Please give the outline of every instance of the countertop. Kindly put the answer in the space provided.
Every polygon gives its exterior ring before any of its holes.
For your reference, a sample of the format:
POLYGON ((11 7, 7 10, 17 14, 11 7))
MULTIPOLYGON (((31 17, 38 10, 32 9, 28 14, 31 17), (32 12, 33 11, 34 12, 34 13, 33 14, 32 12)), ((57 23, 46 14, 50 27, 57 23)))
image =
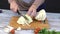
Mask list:
MULTIPOLYGON (((18 14, 13 12, 10 10, 3 10, 2 9, 3 13, 0 13, 0 29, 0 34, 9 34, 5 32, 4 32, 3 28, 1 28, 2 27, 7 26, 8 25, 10 20, 12 16, 20 16, 18 14)), ((47 13, 47 17, 49 25, 50 25, 50 29, 48 30, 53 30, 60 31, 60 14, 58 13, 47 13)), ((34 31, 32 30, 23 30, 19 31, 16 31, 16 34, 34 34, 34 31)), ((25 12, 27 11, 22 11, 23 14, 27 13, 25 12)))

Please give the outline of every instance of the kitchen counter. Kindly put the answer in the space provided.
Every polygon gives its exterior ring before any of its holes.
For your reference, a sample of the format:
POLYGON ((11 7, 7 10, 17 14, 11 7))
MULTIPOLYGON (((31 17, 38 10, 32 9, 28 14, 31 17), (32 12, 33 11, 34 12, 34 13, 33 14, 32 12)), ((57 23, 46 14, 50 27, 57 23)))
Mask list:
MULTIPOLYGON (((20 16, 18 14, 13 12, 10 10, 3 10, 2 9, 3 13, 0 13, 0 34, 9 34, 5 32, 4 31, 2 27, 7 26, 8 25, 10 20, 12 16, 20 16)), ((60 14, 58 13, 47 13, 48 22, 50 26, 50 29, 48 30, 53 30, 60 31, 60 14)), ((32 30, 23 30, 19 31, 16 31, 16 34, 34 34, 34 31, 32 30)), ((25 12, 27 11, 22 11, 23 14, 27 13, 25 12)))

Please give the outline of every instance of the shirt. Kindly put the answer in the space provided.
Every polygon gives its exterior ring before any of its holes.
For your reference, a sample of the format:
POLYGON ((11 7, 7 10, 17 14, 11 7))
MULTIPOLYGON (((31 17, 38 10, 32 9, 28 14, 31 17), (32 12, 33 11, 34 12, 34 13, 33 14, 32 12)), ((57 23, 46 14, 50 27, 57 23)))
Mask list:
POLYGON ((31 5, 32 5, 35 0, 16 0, 16 2, 18 5, 20 10, 28 10, 31 5))
POLYGON ((27 3, 29 3, 33 0, 21 0, 27 3))

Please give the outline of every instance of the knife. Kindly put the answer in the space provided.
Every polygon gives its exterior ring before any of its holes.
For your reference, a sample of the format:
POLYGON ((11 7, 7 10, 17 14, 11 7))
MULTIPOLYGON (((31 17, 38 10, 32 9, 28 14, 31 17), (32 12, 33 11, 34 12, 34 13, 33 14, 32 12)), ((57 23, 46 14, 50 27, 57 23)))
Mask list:
POLYGON ((24 16, 23 17, 27 20, 29 19, 18 10, 17 11, 18 15, 24 16))

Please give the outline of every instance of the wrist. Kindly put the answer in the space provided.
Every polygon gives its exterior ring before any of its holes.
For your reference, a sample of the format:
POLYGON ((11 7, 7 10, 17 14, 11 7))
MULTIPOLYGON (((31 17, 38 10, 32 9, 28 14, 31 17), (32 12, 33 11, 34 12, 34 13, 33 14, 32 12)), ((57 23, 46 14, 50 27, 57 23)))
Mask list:
POLYGON ((31 7, 35 9, 37 9, 36 3, 35 5, 34 3, 31 7))

